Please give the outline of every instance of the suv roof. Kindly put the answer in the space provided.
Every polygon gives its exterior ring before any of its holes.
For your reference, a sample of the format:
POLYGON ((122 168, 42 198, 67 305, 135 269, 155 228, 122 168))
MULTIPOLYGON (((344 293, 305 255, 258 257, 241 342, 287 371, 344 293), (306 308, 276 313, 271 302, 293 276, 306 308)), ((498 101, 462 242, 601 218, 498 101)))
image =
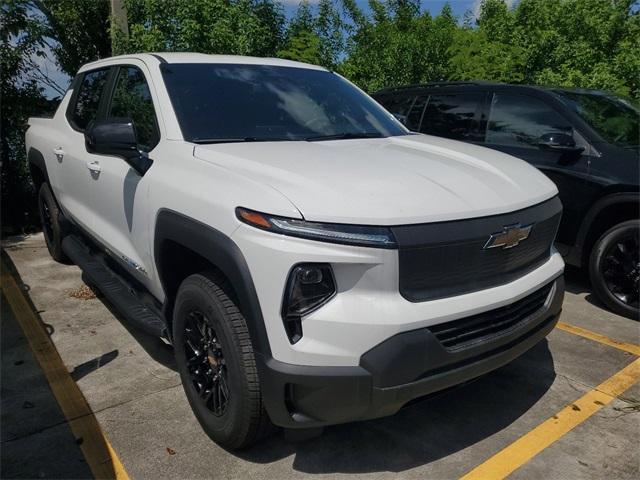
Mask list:
POLYGON ((473 80, 467 81, 451 81, 431 82, 384 88, 375 92, 374 95, 392 93, 397 93, 405 91, 420 90, 451 87, 491 87, 512 88, 529 89, 548 92, 568 92, 585 93, 603 95, 607 95, 607 92, 599 90, 576 88, 557 87, 522 84, 512 84, 497 82, 473 80))

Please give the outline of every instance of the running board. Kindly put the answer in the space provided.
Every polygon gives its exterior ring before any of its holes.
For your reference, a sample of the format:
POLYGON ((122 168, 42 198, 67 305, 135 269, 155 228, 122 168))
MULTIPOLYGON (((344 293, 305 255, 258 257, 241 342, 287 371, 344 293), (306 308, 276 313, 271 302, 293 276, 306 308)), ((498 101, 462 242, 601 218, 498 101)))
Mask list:
POLYGON ((133 325, 155 336, 166 337, 166 325, 161 315, 145 304, 138 297, 134 289, 129 285, 106 264, 99 254, 92 253, 90 248, 78 235, 68 235, 63 239, 62 246, 64 252, 83 272, 87 276, 89 281, 94 284, 109 302, 133 325))

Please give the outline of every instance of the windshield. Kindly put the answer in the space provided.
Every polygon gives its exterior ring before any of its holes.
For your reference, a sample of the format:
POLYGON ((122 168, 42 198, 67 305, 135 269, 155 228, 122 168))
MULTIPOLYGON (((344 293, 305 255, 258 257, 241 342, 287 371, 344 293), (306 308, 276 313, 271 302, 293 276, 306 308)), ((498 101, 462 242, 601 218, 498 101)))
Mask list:
POLYGON ((640 142, 639 120, 640 112, 635 108, 619 98, 592 93, 582 93, 566 91, 557 91, 557 93, 565 99, 566 103, 588 123, 607 141, 623 148, 637 148, 640 142))
POLYGON ((162 64, 162 73, 185 140, 199 143, 209 143, 243 141, 312 140, 348 138, 382 137, 409 134, 406 130, 375 102, 339 76, 325 70, 258 65, 226 64, 162 64))

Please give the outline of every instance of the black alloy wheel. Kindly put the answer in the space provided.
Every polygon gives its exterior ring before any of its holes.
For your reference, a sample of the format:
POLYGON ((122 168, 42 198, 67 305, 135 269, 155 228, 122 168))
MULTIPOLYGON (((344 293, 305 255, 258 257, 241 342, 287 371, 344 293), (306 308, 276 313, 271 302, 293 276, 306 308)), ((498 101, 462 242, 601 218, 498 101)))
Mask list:
POLYGON ((640 222, 633 220, 615 226, 603 234, 596 243, 591 256, 590 267, 590 274, 594 289, 598 296, 610 309, 619 314, 636 319, 640 316, 639 308, 640 290, 640 222))
POLYGON ((228 372, 222 348, 214 330, 209 323, 203 313, 194 309, 188 316, 184 331, 184 345, 189 372, 195 389, 206 408, 218 417, 222 416, 225 412, 230 399, 230 391, 227 378, 228 372))
POLYGON ((207 271, 191 275, 182 282, 176 294, 172 325, 174 353, 185 393, 196 418, 207 435, 221 446, 233 450, 248 447, 268 435, 273 429, 263 403, 262 390, 252 344, 245 318, 238 306, 233 290, 227 279, 216 273, 207 271))

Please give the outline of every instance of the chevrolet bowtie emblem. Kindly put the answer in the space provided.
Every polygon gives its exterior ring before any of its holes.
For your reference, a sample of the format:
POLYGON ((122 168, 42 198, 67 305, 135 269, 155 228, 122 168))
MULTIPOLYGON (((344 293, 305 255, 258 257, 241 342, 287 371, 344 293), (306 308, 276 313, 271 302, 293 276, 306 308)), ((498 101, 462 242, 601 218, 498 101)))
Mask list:
POLYGON ((501 247, 504 249, 508 249, 516 246, 521 242, 525 240, 529 237, 533 224, 522 226, 519 224, 513 224, 515 225, 504 226, 502 232, 492 233, 483 248, 486 249, 501 247))

